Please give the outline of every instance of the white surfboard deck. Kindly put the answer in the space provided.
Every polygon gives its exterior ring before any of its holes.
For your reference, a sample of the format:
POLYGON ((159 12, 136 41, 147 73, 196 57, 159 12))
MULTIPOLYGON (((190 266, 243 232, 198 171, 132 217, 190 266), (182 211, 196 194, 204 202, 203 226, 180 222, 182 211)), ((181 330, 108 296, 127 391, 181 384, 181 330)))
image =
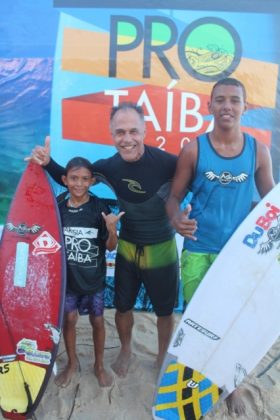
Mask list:
POLYGON ((153 409, 154 419, 198 419, 211 410, 220 397, 224 398, 235 389, 257 364, 277 339, 280 332, 280 184, 278 184, 254 209, 234 233, 206 274, 183 315, 169 346, 167 356, 161 372, 153 409))

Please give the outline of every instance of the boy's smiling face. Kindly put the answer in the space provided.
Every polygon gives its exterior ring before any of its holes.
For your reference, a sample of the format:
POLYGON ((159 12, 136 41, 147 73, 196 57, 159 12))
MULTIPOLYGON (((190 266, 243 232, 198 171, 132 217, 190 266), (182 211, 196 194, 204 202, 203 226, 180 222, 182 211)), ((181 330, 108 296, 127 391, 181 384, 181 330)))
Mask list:
POLYGON ((81 167, 79 168, 72 168, 68 171, 66 175, 62 177, 63 182, 68 189, 70 193, 70 198, 77 203, 83 203, 88 196, 88 189, 93 185, 95 180, 90 172, 87 168, 81 167))

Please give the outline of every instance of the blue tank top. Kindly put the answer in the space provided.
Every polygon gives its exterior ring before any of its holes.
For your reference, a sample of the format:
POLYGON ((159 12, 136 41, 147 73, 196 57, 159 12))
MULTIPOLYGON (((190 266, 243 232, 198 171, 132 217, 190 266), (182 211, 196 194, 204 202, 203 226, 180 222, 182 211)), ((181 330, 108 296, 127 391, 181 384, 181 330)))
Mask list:
POLYGON ((184 239, 184 248, 191 252, 206 253, 218 253, 239 225, 248 214, 251 208, 255 186, 254 177, 256 166, 256 140, 248 134, 244 134, 244 145, 240 154, 233 157, 224 157, 218 154, 213 147, 207 134, 198 137, 198 157, 194 179, 190 188, 193 193, 191 217, 196 219, 198 223, 198 228, 196 232, 197 241, 184 239))

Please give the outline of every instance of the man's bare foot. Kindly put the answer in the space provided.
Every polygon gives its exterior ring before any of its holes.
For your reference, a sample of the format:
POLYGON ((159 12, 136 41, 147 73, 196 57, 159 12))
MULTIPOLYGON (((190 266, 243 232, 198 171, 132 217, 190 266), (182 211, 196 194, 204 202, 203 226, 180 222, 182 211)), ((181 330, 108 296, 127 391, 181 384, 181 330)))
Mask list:
POLYGON ((236 389, 227 397, 226 402, 229 414, 235 414, 238 416, 243 415, 246 413, 246 409, 244 401, 242 400, 240 391, 237 389, 236 389))
POLYGON ((79 367, 79 362, 77 361, 76 363, 72 364, 67 364, 63 371, 59 374, 55 380, 56 385, 63 388, 67 387, 70 383, 72 379, 72 378, 79 367))
POLYGON ((103 366, 101 367, 94 366, 94 373, 98 380, 99 386, 102 387, 109 387, 112 385, 113 381, 113 377, 105 370, 103 366))
POLYGON ((111 366, 114 371, 118 376, 123 378, 126 377, 131 360, 131 352, 123 352, 121 351, 118 356, 114 363, 111 366))

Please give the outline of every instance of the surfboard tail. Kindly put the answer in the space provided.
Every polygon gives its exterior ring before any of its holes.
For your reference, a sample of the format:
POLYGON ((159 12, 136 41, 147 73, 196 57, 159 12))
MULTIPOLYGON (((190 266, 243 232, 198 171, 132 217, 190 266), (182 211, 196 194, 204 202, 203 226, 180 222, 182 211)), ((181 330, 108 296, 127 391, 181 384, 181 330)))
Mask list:
POLYGON ((3 418, 7 419, 16 420, 26 420, 31 417, 29 415, 27 418, 25 414, 16 413, 6 412, 3 410, 1 410, 1 411, 3 418))
POLYGON ((173 356, 173 359, 167 366, 161 377, 156 397, 154 403, 153 412, 153 416, 155 420, 163 419, 168 420, 198 420, 209 412, 218 401, 223 391, 214 383, 199 372, 175 361, 173 356))

